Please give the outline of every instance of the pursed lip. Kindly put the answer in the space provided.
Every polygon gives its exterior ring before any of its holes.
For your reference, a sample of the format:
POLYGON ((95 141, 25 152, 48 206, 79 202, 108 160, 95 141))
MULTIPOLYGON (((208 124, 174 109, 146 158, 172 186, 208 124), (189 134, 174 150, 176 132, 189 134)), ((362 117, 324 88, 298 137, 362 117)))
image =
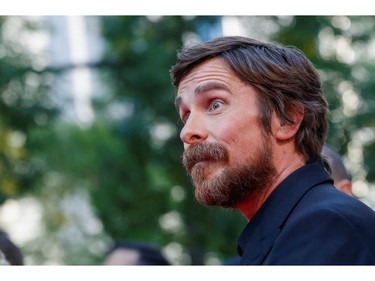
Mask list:
POLYGON ((205 160, 197 160, 199 161, 195 161, 195 162, 188 165, 187 164, 187 168, 186 166, 188 173, 189 171, 190 175, 194 167, 196 167, 196 166, 205 162, 208 162, 205 160))
POLYGON ((217 144, 197 144, 190 147, 184 152, 183 157, 183 164, 190 175, 192 170, 192 169, 198 165, 207 165, 207 162, 215 161, 225 161, 228 159, 228 155, 224 148, 217 144))

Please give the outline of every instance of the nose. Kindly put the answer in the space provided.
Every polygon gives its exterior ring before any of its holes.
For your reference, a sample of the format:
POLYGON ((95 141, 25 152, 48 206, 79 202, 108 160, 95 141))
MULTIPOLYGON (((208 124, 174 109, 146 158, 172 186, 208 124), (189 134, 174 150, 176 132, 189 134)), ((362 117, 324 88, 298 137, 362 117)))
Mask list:
POLYGON ((203 119, 198 116, 199 115, 193 115, 191 112, 190 115, 180 133, 180 137, 184 144, 185 148, 190 145, 206 140, 208 136, 207 131, 206 131, 203 119))

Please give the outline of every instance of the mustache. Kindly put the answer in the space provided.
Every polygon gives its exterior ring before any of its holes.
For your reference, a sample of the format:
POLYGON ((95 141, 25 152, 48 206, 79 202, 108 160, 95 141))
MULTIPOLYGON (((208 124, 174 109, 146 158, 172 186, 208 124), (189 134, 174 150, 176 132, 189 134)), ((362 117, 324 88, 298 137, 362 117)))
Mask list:
POLYGON ((212 160, 219 161, 224 161, 228 160, 228 152, 225 147, 220 144, 216 143, 198 143, 192 145, 183 152, 182 162, 189 174, 194 166, 194 165, 202 161, 208 161, 212 160))

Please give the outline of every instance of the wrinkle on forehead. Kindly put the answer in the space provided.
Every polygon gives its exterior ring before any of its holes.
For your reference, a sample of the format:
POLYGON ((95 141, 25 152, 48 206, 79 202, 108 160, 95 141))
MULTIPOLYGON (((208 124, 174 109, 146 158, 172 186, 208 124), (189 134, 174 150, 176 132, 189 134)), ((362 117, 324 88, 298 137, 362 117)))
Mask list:
POLYGON ((214 58, 206 61, 200 64, 191 70, 181 81, 179 86, 177 90, 177 97, 194 79, 196 83, 198 83, 204 80, 221 80, 223 83, 229 78, 233 75, 231 70, 229 68, 224 62, 222 58, 214 58))
POLYGON ((178 112, 184 104, 184 100, 183 96, 190 94, 196 96, 204 92, 212 90, 223 90, 229 93, 234 93, 234 89, 245 85, 229 67, 222 58, 212 58, 200 64, 194 68, 182 79, 177 91, 175 103, 175 106, 178 112))

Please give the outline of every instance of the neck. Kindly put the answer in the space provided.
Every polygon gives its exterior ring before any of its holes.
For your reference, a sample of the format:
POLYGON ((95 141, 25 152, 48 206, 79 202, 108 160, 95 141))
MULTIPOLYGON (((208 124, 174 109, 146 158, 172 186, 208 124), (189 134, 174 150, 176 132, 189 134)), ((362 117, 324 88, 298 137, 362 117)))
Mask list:
POLYGON ((267 199, 271 194, 279 185, 284 179, 296 170, 305 165, 305 162, 297 154, 294 160, 295 161, 291 161, 293 157, 280 158, 283 159, 274 165, 277 167, 277 173, 263 193, 259 194, 255 194, 255 195, 240 203, 237 207, 247 219, 249 221, 251 220, 267 199))

